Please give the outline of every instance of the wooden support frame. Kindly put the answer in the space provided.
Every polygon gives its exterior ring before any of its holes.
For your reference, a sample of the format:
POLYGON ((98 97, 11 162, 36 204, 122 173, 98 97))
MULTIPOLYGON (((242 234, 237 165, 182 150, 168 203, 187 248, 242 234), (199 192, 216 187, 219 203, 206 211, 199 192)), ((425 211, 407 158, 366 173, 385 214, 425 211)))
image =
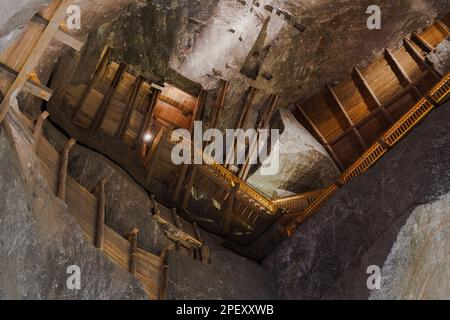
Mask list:
POLYGON ((62 200, 65 201, 66 190, 67 180, 67 171, 68 167, 69 153, 72 148, 76 143, 76 139, 72 138, 66 143, 66 144, 61 155, 60 166, 59 171, 58 182, 57 197, 62 200))
POLYGON ((344 116, 346 120, 349 127, 353 132, 357 139, 362 149, 365 150, 367 149, 367 145, 361 135, 359 131, 351 119, 349 115, 340 101, 330 84, 326 84, 326 88, 341 112, 344 116))
POLYGON ((295 106, 299 111, 302 116, 314 132, 316 136, 324 147, 340 171, 342 173, 345 169, 344 165, 342 163, 339 158, 336 154, 333 149, 322 134, 318 128, 313 122, 300 105, 296 104, 295 106))
POLYGON ((100 80, 104 70, 108 65, 110 52, 110 48, 108 46, 104 51, 97 66, 96 70, 92 78, 79 101, 78 102, 72 114, 72 119, 76 119, 75 118, 81 110, 86 102, 91 92, 97 85, 100 80))
POLYGON ((411 42, 409 39, 405 38, 404 40, 403 38, 403 44, 406 50, 416 62, 419 65, 429 70, 434 76, 437 80, 441 80, 441 75, 428 63, 427 62, 425 58, 415 47, 411 42))
POLYGON ((27 82, 30 75, 36 67, 51 41, 58 30, 60 23, 66 15, 66 11, 70 1, 68 0, 61 0, 59 5, 47 26, 41 35, 36 45, 21 69, 14 81, 6 92, 0 106, 0 123, 2 122, 8 112, 10 107, 11 99, 18 95, 18 94, 24 87, 27 82))
POLYGON ((132 275, 136 276, 137 274, 138 258, 138 237, 139 229, 135 228, 134 228, 130 234, 129 238, 130 244, 130 250, 129 267, 129 271, 132 275))
MULTIPOLYGON (((44 100, 49 101, 53 94, 53 90, 39 83, 36 83, 29 78, 24 85, 23 90, 34 95, 35 96, 44 100)), ((13 81, 18 76, 18 72, 12 69, 6 65, 0 62, 0 73, 5 77, 7 81, 13 81)))
POLYGON ((113 79, 113 80, 104 96, 95 116, 90 128, 93 131, 97 131, 101 128, 109 106, 112 99, 113 94, 120 82, 124 73, 125 73, 127 67, 125 64, 121 63, 118 68, 113 79))
POLYGON ((386 61, 387 61, 391 68, 398 78, 400 82, 407 85, 411 85, 415 93, 417 98, 421 98, 422 94, 419 90, 413 83, 411 79, 401 65, 394 55, 389 49, 390 48, 385 48, 384 54, 385 56, 386 61))
POLYGON ((377 109, 378 108, 379 108, 385 117, 387 121, 391 124, 393 123, 393 120, 391 116, 384 106, 382 104, 371 87, 362 73, 356 65, 353 70, 357 78, 357 79, 367 92, 371 98, 377 109))
POLYGON ((44 111, 38 118, 35 125, 33 134, 34 140, 34 151, 37 152, 39 147, 43 132, 43 126, 46 119, 48 118, 49 114, 47 111, 44 111))
POLYGON ((186 210, 189 204, 190 195, 192 187, 193 187, 196 176, 198 172, 198 165, 192 165, 191 173, 188 181, 186 190, 183 198, 182 205, 182 209, 185 210, 186 210))
POLYGON ((102 178, 97 188, 98 192, 97 220, 96 221, 95 243, 95 247, 103 251, 104 245, 105 224, 106 206, 106 202, 105 187, 107 180, 106 178, 102 178))
POLYGON ((129 99, 126 106, 124 115, 123 116, 117 132, 116 134, 116 138, 121 139, 123 139, 127 129, 128 129, 129 123, 129 122, 131 118, 132 111, 136 102, 138 95, 143 83, 144 83, 144 80, 142 76, 138 76, 135 80, 129 99))

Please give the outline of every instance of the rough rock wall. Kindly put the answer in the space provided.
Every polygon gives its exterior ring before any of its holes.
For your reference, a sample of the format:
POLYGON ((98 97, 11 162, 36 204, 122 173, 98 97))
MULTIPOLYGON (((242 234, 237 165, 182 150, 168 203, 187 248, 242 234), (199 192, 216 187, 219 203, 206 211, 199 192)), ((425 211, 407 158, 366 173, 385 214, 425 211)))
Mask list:
POLYGON ((274 276, 280 298, 291 299, 346 298, 366 299, 370 295, 366 285, 368 276, 366 272, 369 265, 383 266, 402 226, 415 208, 420 205, 432 202, 450 191, 450 138, 448 134, 450 119, 450 103, 447 103, 432 113, 421 126, 415 129, 405 140, 401 142, 366 173, 345 186, 333 196, 319 212, 307 220, 296 232, 294 236, 280 245, 264 260, 264 265, 274 276))
POLYGON ((19 145, 26 157, 26 165, 22 166, 9 141, 2 126, 0 130, 0 203, 2 204, 0 214, 0 299, 146 299, 146 294, 139 282, 127 272, 118 268, 105 256, 86 241, 84 235, 79 227, 69 214, 65 205, 51 193, 41 174, 35 159, 23 145, 19 145), (81 290, 68 290, 66 284, 68 277, 67 268, 72 265, 78 265, 81 270, 81 290))
POLYGON ((427 56, 428 60, 432 63, 436 70, 442 75, 444 75, 450 72, 450 41, 448 40, 444 40, 443 42, 438 45, 435 51, 427 56))
POLYGON ((395 243, 382 269, 381 290, 373 290, 369 298, 374 299, 450 299, 450 194, 447 194, 435 202, 417 207, 411 215, 401 230, 395 243))
POLYGON ((168 275, 167 298, 172 299, 203 300, 268 300, 276 298, 275 290, 273 285, 273 281, 270 274, 259 265, 244 258, 238 257, 232 253, 223 251, 217 251, 212 253, 211 258, 214 264, 206 264, 193 260, 186 256, 181 255, 176 252, 170 252, 167 258, 168 268, 168 275))
MULTIPOLYGON (((320 143, 304 128, 300 125, 289 110, 280 110, 279 117, 283 130, 280 136, 279 171, 271 175, 263 175, 260 168, 248 178, 248 182, 260 190, 271 196, 275 189, 285 190, 294 193, 300 193, 323 188, 336 181, 339 176, 339 171, 336 166, 320 143)), ((268 156, 268 161, 277 161, 274 152, 268 156)))

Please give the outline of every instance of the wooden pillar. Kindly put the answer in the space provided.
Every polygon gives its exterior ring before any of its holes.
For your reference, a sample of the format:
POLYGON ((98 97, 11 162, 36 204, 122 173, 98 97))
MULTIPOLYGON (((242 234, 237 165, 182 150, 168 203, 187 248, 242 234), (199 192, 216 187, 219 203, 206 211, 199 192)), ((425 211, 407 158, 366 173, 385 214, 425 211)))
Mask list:
POLYGON ((168 266, 169 265, 165 264, 162 266, 161 273, 161 277, 159 294, 159 298, 160 300, 164 300, 166 295, 167 282, 168 278, 167 276, 168 274, 168 266))
POLYGON ((161 93, 162 92, 154 88, 152 88, 152 94, 150 99, 148 108, 140 128, 139 131, 135 147, 139 151, 141 147, 142 146, 145 133, 151 125, 152 120, 155 112, 155 108, 159 99, 159 97, 161 93))
POLYGON ((120 124, 115 137, 122 140, 128 127, 132 112, 133 109, 136 103, 137 98, 139 94, 139 92, 144 81, 143 77, 142 76, 138 76, 135 80, 131 93, 126 106, 124 115, 123 116, 120 124))
POLYGON ((67 143, 64 148, 63 152, 61 155, 61 159, 59 171, 58 188, 57 193, 57 197, 62 200, 65 201, 66 190, 67 176, 67 172, 69 156, 69 153, 71 149, 75 144, 77 139, 71 138, 67 143))
POLYGON ((181 191, 183 183, 186 177, 188 171, 189 165, 186 164, 182 164, 181 173, 178 175, 176 185, 174 192, 172 196, 172 203, 176 203, 179 198, 181 191))
POLYGON ((228 194, 227 203, 225 207, 224 224, 224 228, 223 230, 224 234, 228 236, 231 230, 231 218, 232 218, 234 202, 236 194, 239 188, 239 184, 234 185, 228 194))
POLYGON ((316 136, 327 151, 330 156, 336 165, 339 169, 341 173, 343 172, 345 168, 340 160, 328 142, 322 134, 318 128, 309 117, 306 113, 300 106, 301 105, 296 104, 296 106, 299 111, 308 124, 312 129, 314 132, 316 136))
POLYGON ((198 171, 198 165, 193 165, 191 166, 192 168, 191 173, 188 181, 186 190, 183 198, 182 205, 182 209, 185 210, 187 209, 189 202, 189 201, 191 190, 194 184, 195 179, 198 171))
POLYGON ((95 116, 90 128, 93 132, 99 130, 102 126, 106 113, 111 101, 112 96, 120 81, 126 69, 126 65, 122 63, 119 65, 118 69, 115 74, 113 80, 104 96, 95 116))
POLYGON ((97 217, 96 226, 95 241, 95 245, 97 249, 103 250, 104 244, 105 222, 106 205, 105 186, 106 182, 106 178, 102 178, 98 186, 98 198, 97 217))
POLYGON ((419 65, 425 68, 434 75, 434 76, 437 80, 441 80, 441 75, 428 63, 427 63, 425 59, 420 52, 418 52, 414 45, 411 42, 411 41, 405 38, 403 41, 406 50, 416 62, 419 65))
POLYGON ((360 145, 361 145, 362 149, 366 150, 367 146, 365 142, 349 115, 340 101, 332 88, 329 84, 326 84, 326 87, 328 90, 336 105, 337 105, 341 112, 344 116, 347 122, 347 123, 357 138, 360 145))
POLYGON ((417 98, 421 98, 422 94, 419 90, 413 83, 411 79, 401 65, 392 52, 387 48, 385 50, 385 58, 392 69, 399 79, 400 83, 402 83, 409 86, 413 89, 415 93, 417 98))
POLYGON ((34 130, 33 136, 34 138, 34 151, 37 152, 42 136, 43 131, 43 127, 44 121, 48 118, 49 114, 47 111, 44 111, 38 118, 35 125, 34 130))
POLYGON ((0 104, 0 123, 1 123, 10 109, 11 99, 21 91, 28 80, 29 76, 37 66, 46 49, 57 32, 61 22, 66 16, 66 11, 70 3, 70 0, 62 0, 56 10, 47 26, 40 36, 35 46, 13 82, 6 92, 0 104))
POLYGON ((72 114, 72 119, 74 119, 81 110, 86 102, 93 88, 95 88, 97 85, 105 68, 108 64, 109 59, 110 49, 108 46, 103 53, 103 54, 97 67, 93 77, 89 83, 77 105, 72 114))
POLYGON ((372 89, 362 73, 359 69, 359 68, 355 66, 354 69, 355 75, 356 73, 357 78, 370 96, 377 109, 381 110, 386 119, 389 123, 389 124, 393 124, 393 120, 389 113, 379 100, 375 93, 372 89))
POLYGON ((139 230, 136 228, 134 228, 131 233, 129 237, 130 245, 130 254, 129 267, 129 271, 132 275, 136 275, 137 274, 138 260, 138 234, 139 230))
POLYGON ((412 35, 412 39, 414 39, 418 45, 422 47, 427 53, 431 53, 434 49, 425 39, 416 32, 413 32, 412 35))

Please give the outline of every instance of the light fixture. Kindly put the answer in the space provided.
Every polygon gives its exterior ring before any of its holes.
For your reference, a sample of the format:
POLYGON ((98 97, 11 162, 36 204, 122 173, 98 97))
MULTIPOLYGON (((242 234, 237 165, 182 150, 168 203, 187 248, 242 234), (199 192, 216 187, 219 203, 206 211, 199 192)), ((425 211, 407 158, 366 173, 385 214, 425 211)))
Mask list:
POLYGON ((152 140, 152 135, 149 133, 145 133, 143 137, 144 142, 148 143, 149 142, 152 140))

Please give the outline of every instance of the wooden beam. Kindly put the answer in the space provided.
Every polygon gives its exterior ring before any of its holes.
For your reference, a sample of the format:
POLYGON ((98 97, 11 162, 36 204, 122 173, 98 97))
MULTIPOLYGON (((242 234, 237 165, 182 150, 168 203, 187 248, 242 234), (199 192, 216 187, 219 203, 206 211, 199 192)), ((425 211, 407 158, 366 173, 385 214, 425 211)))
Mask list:
POLYGON ((161 276, 159 294, 159 298, 160 300, 164 300, 166 297, 166 293, 168 278, 168 268, 167 264, 164 264, 161 268, 161 276))
POLYGON ((76 140, 72 137, 66 144, 61 155, 60 166, 59 171, 58 182, 57 197, 62 200, 65 201, 66 190, 67 178, 67 171, 68 167, 69 153, 72 148, 76 143, 76 140))
POLYGON ((140 147, 142 146, 145 133, 151 125, 152 120, 155 113, 156 106, 160 95, 162 93, 158 90, 154 89, 152 89, 152 93, 146 113, 140 128, 139 131, 135 147, 139 152, 140 147))
POLYGON ((387 48, 386 48, 384 53, 386 61, 387 61, 393 71, 399 79, 400 83, 402 83, 408 85, 413 85, 414 90, 415 94, 416 94, 417 98, 421 98, 423 96, 422 94, 416 86, 414 86, 412 81, 411 79, 401 65, 392 52, 387 48))
POLYGON ((35 125, 33 135, 34 139, 34 143, 33 147, 35 152, 38 150, 40 142, 42 138, 43 128, 44 121, 48 118, 49 114, 47 111, 44 111, 38 118, 35 125))
POLYGON ((146 164, 150 163, 148 169, 146 180, 147 183, 150 183, 153 177, 154 172, 161 148, 162 143, 161 141, 166 137, 165 132, 165 131, 162 127, 158 133, 158 134, 153 143, 151 148, 146 157, 144 164, 146 164))
POLYGON ((308 124, 310 126, 321 143, 325 148, 332 159, 341 172, 342 173, 345 169, 345 168, 340 160, 332 148, 327 141, 318 128, 306 113, 300 106, 301 105, 295 104, 296 108, 298 109, 302 116, 308 124))
POLYGON ((175 190, 174 188, 174 192, 172 196, 172 203, 176 203, 180 195, 183 183, 186 177, 189 166, 190 165, 184 164, 182 164, 181 173, 178 175, 175 190))
POLYGON ((227 203, 225 207, 224 218, 224 228, 223 230, 224 234, 228 236, 231 230, 231 219, 233 212, 233 208, 236 194, 239 188, 239 184, 236 184, 229 192, 228 194, 227 203))
POLYGON ((339 108, 339 109, 344 116, 347 122, 347 123, 352 130, 354 134, 357 138, 359 143, 364 150, 366 150, 367 146, 364 140, 347 112, 337 96, 332 87, 328 84, 325 85, 328 90, 335 103, 339 108))
POLYGON ((403 44, 406 50, 416 62, 418 65, 423 67, 427 69, 434 75, 437 80, 441 80, 441 75, 429 64, 427 63, 425 58, 415 47, 411 42, 410 40, 405 38, 404 40, 403 38, 403 44))
POLYGON ((118 86, 127 67, 125 64, 121 63, 118 68, 112 81, 105 95, 104 96, 95 116, 90 129, 95 132, 101 128, 109 106, 114 92, 118 86))
POLYGON ((355 66, 354 69, 355 75, 356 73, 357 78, 361 84, 370 96, 372 100, 376 107, 376 108, 380 108, 383 113, 389 124, 393 124, 393 120, 388 111, 384 107, 367 81, 362 73, 359 69, 359 68, 355 66))
POLYGON ((197 99, 195 109, 189 129, 189 130, 192 134, 193 127, 194 125, 194 121, 201 120, 206 100, 207 91, 206 91, 202 89, 197 99))
POLYGON ((416 32, 413 32, 412 35, 412 39, 416 41, 417 44, 423 48, 425 52, 430 53, 434 50, 434 47, 430 44, 421 36, 416 32))
POLYGON ((12 98, 17 96, 27 82, 29 76, 37 66, 40 60, 57 31, 60 23, 66 15, 66 10, 71 0, 62 0, 52 17, 48 25, 42 33, 39 38, 36 45, 21 69, 16 78, 6 92, 0 106, 0 123, 2 122, 9 110, 12 98))
POLYGON ((130 252, 129 267, 129 271, 132 275, 136 275, 137 273, 138 259, 138 234, 139 230, 136 228, 134 228, 131 233, 129 237, 130 245, 130 252))
MULTIPOLYGON (((54 38, 77 51, 80 51, 84 45, 84 43, 76 39, 70 35, 59 29, 58 29, 56 33, 54 38)), ((32 21, 38 24, 43 27, 47 27, 49 22, 48 20, 43 17, 39 14, 35 14, 37 15, 33 16, 32 21)))
POLYGON ((222 109, 224 105, 225 99, 229 86, 229 82, 225 81, 222 81, 222 84, 218 94, 214 108, 214 114, 210 128, 216 128, 219 118, 221 109, 222 109))
POLYGON ((191 173, 189 177, 186 190, 183 198, 182 205, 182 209, 185 210, 187 209, 189 202, 191 190, 194 184, 195 179, 199 168, 198 169, 198 165, 193 165, 191 166, 192 168, 191 173))
POLYGON ((132 111, 136 102, 139 92, 144 81, 143 77, 139 76, 135 79, 135 80, 127 103, 125 109, 125 111, 118 129, 116 134, 116 138, 121 139, 123 139, 127 129, 128 129, 129 123, 131 117, 132 111))
POLYGON ((72 114, 72 119, 74 119, 81 110, 86 102, 91 92, 97 85, 101 78, 101 76, 105 68, 108 64, 109 59, 110 49, 108 46, 103 53, 101 57, 100 61, 97 66, 96 70, 90 82, 87 87, 84 91, 82 96, 78 102, 78 103, 72 114))
POLYGON ((104 243, 105 223, 106 203, 105 188, 106 182, 106 178, 102 178, 98 186, 98 197, 97 202, 98 200, 97 213, 96 227, 95 240, 95 247, 103 251, 104 243))
POLYGON ((250 87, 246 102, 244 106, 244 108, 240 116, 236 129, 241 129, 244 125, 246 121, 248 114, 253 102, 255 96, 256 90, 256 88, 252 87, 250 87))

